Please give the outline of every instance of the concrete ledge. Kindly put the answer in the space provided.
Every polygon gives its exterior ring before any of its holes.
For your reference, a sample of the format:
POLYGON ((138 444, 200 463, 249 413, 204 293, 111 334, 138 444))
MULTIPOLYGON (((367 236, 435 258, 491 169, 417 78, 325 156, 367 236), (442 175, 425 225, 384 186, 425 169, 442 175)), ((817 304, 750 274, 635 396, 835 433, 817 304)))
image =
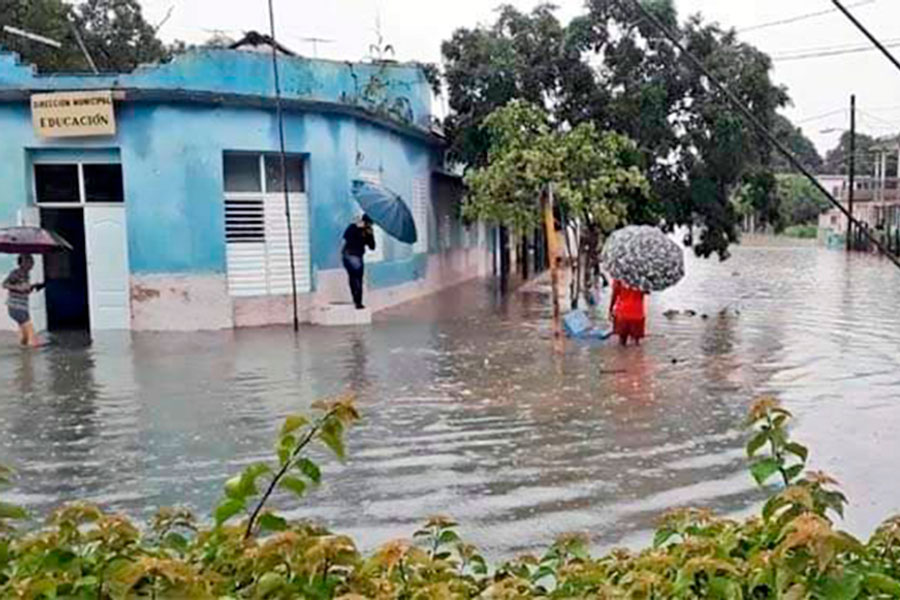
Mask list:
POLYGON ((356 309, 353 304, 345 303, 334 303, 326 305, 318 306, 313 308, 310 313, 312 323, 317 325, 328 326, 348 326, 367 325, 372 323, 372 312, 368 309, 356 309))
POLYGON ((225 275, 131 275, 131 288, 132 329, 136 331, 194 331, 228 329, 234 326, 225 275))
MULTIPOLYGON (((232 298, 234 326, 239 328, 244 327, 257 327, 273 325, 290 325, 293 321, 293 299, 289 294, 279 296, 268 296, 238 297, 232 298)), ((298 314, 301 322, 310 322, 310 317, 309 313, 312 302, 312 294, 298 294, 298 314)))

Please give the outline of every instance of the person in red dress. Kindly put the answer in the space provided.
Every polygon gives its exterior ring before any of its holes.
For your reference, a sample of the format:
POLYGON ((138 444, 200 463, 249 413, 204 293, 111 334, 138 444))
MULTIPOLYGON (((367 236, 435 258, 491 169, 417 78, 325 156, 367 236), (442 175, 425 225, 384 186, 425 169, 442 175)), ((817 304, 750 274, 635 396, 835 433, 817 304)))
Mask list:
POLYGON ((644 297, 646 293, 640 290, 633 288, 618 280, 614 280, 610 305, 610 317, 613 322, 613 333, 619 336, 620 342, 623 346, 627 346, 629 338, 634 340, 636 345, 640 345, 640 341, 645 335, 646 318, 644 297))

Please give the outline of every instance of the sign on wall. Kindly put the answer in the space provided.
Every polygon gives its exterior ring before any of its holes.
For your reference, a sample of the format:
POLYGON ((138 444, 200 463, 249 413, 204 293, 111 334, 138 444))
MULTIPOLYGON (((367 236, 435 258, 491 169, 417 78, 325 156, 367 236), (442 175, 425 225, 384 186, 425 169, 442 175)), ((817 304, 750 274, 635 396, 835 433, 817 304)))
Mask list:
POLYGON ((35 131, 39 136, 47 138, 100 136, 115 136, 116 129, 112 91, 86 91, 84 92, 64 92, 31 95, 32 120, 35 131))

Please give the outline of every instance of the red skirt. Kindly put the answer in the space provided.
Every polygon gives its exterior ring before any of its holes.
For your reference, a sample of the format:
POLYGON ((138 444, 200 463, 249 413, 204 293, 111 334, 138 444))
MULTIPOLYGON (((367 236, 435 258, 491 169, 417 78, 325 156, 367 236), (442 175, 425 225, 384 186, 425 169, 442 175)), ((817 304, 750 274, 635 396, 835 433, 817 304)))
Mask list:
POLYGON ((639 340, 645 338, 645 330, 646 318, 637 319, 629 318, 615 317, 613 331, 617 336, 630 338, 639 340))

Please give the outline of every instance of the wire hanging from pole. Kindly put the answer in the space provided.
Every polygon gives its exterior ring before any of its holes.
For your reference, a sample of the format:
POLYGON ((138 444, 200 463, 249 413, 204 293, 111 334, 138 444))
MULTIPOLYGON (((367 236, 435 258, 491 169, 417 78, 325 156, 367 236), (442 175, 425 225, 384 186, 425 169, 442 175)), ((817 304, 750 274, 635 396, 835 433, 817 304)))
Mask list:
POLYGON ((898 268, 900 268, 900 258, 891 254, 879 240, 841 204, 794 154, 745 106, 737 96, 714 75, 698 58, 688 51, 684 44, 649 10, 638 0, 613 0, 619 7, 625 9, 629 6, 637 10, 640 15, 654 26, 681 54, 691 65, 702 73, 708 80, 746 120, 749 125, 753 128, 775 148, 829 200, 833 205, 845 215, 854 226, 858 228, 873 245, 898 268))
POLYGON ((278 65, 278 46, 275 39, 275 22, 273 0, 268 0, 271 44, 277 118, 279 135, 281 179, 285 208, 291 277, 293 317, 293 327, 295 332, 299 332, 298 298, 297 293, 294 244, 287 174, 284 124, 278 65))

